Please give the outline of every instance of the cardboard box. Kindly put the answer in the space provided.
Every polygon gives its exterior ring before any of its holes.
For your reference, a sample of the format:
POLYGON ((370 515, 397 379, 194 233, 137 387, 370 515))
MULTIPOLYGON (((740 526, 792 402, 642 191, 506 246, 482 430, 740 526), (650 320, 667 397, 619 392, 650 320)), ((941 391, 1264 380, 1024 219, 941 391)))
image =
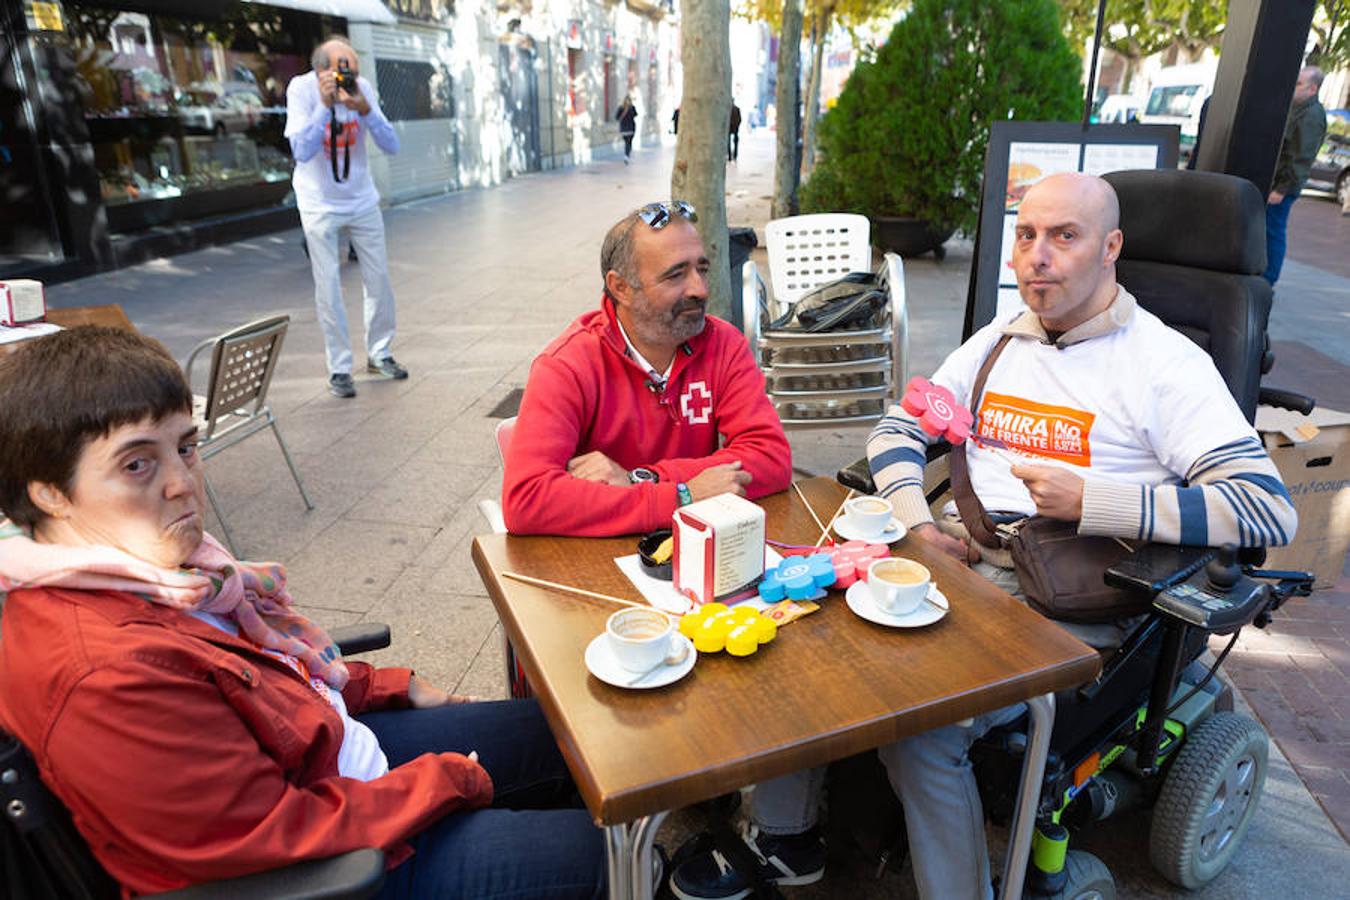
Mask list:
POLYGON ((1297 534, 1291 545, 1270 550, 1265 568, 1306 570, 1315 573, 1317 588, 1332 588, 1342 573, 1347 552, 1350 548, 1350 413, 1318 409, 1309 416, 1262 406, 1258 411, 1256 427, 1292 498, 1299 517, 1297 534))
POLYGON ((674 532, 673 569, 674 587, 698 605, 731 595, 751 585, 764 574, 765 516, 761 507, 729 492, 678 508, 673 517, 674 532))

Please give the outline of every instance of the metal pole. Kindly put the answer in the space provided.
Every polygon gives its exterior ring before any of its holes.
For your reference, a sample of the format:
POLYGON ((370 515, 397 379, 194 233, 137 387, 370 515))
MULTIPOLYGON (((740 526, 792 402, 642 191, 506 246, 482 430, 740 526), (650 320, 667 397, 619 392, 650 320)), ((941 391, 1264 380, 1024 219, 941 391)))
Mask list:
POLYGON ((1033 828, 1036 819, 1055 712, 1055 698, 1052 692, 1027 700, 1030 718, 1026 750, 1011 828, 1000 897, 1017 899, 1022 897, 1027 866, 1031 850, 1033 828))
POLYGON ((1082 127, 1085 132, 1090 123, 1091 112, 1097 77, 1098 61, 1104 26, 1104 16, 1106 0, 1099 0, 1096 18, 1095 30, 1082 122, 1082 127))

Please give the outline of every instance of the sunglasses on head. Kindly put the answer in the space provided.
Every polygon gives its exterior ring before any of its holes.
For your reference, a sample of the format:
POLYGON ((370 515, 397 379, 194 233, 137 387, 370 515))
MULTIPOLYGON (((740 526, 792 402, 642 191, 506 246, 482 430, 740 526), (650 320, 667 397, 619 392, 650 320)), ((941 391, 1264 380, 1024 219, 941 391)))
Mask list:
POLYGON ((678 215, 690 222, 698 222, 698 217, 696 211, 692 204, 681 200, 673 200, 662 202, 650 203, 639 209, 637 214, 640 220, 654 230, 659 230, 669 224, 673 216, 678 215))

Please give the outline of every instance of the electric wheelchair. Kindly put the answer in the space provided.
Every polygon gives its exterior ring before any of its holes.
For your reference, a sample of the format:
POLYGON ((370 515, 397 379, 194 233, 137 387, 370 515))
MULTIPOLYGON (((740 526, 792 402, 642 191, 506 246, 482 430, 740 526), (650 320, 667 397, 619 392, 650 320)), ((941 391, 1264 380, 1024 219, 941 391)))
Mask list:
MULTIPOLYGON (((1196 888, 1217 876, 1235 855, 1260 800, 1267 762, 1268 737, 1258 722, 1233 711, 1232 690, 1215 674, 1244 626, 1264 627, 1287 597, 1311 593, 1310 574, 1258 570, 1264 551, 1147 545, 1103 574, 1108 585, 1153 595, 1150 613, 1105 661, 1096 681, 1056 695, 1049 759, 1039 798, 1025 893, 1032 896, 1111 900, 1115 894, 1111 873, 1095 855, 1068 849, 1070 830, 1134 807, 1151 806, 1150 858, 1157 871, 1179 887, 1196 888), (1198 663, 1211 635, 1233 635, 1210 666, 1198 663)), ((1265 260, 1263 199, 1251 182, 1221 174, 1183 171, 1133 171, 1107 175, 1120 200, 1124 248, 1117 267, 1118 279, 1146 308, 1206 349, 1250 422, 1259 403, 1309 412, 1311 399, 1259 387, 1260 377, 1273 363, 1265 336, 1272 289, 1260 276, 1265 260)), ((995 822, 1011 818, 1018 772, 1027 746, 1024 722, 991 731, 970 752, 987 814, 995 822)), ((875 491, 865 459, 839 471, 839 482, 867 494, 875 491)), ((966 338, 993 316, 972 306, 967 311, 966 338)), ((940 481, 928 494, 930 504, 939 500, 949 485, 940 481)), ((930 463, 950 449, 944 444, 929 449, 930 463)))

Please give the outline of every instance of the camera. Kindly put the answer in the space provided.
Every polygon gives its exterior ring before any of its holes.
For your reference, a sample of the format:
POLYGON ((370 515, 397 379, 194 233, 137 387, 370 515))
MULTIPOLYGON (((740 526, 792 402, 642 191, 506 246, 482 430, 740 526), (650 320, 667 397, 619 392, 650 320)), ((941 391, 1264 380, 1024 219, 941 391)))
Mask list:
POLYGON ((357 78, 352 72, 346 58, 338 61, 337 71, 335 75, 335 85, 338 90, 345 91, 350 95, 354 96, 358 93, 357 78))

